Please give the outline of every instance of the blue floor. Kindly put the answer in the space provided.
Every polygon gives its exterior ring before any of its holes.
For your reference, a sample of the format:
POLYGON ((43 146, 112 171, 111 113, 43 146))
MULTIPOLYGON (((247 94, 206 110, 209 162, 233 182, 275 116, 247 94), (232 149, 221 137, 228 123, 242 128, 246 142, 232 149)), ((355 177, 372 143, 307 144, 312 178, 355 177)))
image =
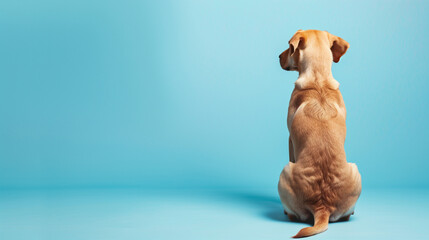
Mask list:
MULTIPOLYGON (((60 240, 73 239, 137 239, 141 240, 168 239, 288 239, 308 224, 289 222, 283 212, 275 188, 269 189, 190 190, 165 190, 121 189, 49 190, 0 190, 0 240, 26 239, 60 240)), ((429 190, 364 190, 356 207, 356 212, 349 222, 331 223, 327 231, 309 239, 429 239, 429 216, 429 190)))

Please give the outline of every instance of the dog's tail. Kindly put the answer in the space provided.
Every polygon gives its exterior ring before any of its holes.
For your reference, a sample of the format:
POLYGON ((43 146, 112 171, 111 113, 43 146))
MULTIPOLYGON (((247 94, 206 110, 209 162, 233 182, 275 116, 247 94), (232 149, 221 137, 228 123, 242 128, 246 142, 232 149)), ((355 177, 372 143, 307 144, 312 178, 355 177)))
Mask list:
POLYGON ((291 238, 299 238, 311 236, 325 231, 328 229, 328 226, 330 214, 327 210, 323 209, 319 210, 314 213, 314 226, 310 227, 307 227, 302 229, 294 236, 291 238))

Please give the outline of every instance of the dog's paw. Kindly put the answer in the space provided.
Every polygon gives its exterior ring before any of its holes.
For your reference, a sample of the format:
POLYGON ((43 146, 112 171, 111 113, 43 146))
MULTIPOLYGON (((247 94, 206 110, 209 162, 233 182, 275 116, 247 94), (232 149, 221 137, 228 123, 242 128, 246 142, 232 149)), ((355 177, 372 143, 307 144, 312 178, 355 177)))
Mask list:
POLYGON ((299 221, 297 217, 295 215, 289 214, 284 210, 284 214, 288 216, 289 220, 293 222, 298 222, 299 221))
POLYGON ((289 214, 288 213, 288 217, 290 221, 294 222, 298 222, 299 221, 297 217, 295 215, 289 214))
POLYGON ((343 217, 338 220, 340 222, 345 221, 349 221, 351 215, 349 215, 344 217, 343 217))

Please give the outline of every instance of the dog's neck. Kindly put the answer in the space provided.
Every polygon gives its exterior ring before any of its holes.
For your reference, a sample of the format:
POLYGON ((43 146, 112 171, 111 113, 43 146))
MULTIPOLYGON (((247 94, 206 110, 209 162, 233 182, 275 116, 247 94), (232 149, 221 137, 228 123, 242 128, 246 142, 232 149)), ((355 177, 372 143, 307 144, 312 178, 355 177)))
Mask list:
POLYGON ((302 64, 299 68, 299 76, 295 84, 296 88, 300 89, 300 90, 312 88, 316 88, 327 87, 334 90, 338 90, 340 83, 333 78, 331 68, 332 64, 332 60, 325 64, 321 64, 321 62, 327 62, 325 61, 320 61, 313 65, 310 61, 306 64, 302 64))

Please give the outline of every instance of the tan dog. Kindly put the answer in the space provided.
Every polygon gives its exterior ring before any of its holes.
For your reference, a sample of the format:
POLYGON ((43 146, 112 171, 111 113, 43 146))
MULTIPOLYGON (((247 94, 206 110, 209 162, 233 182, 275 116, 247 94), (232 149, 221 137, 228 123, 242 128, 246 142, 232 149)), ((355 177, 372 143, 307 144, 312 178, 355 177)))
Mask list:
POLYGON ((280 55, 280 63, 282 68, 286 70, 295 70, 299 72, 299 76, 292 94, 288 111, 287 123, 290 134, 289 143, 290 162, 284 168, 280 176, 278 187, 280 198, 286 213, 291 220, 310 221, 314 218, 314 226, 301 229, 293 238, 310 236, 327 230, 329 221, 348 220, 350 215, 354 213, 354 206, 361 192, 361 177, 355 164, 347 163, 344 148, 346 132, 346 111, 342 96, 339 90, 339 84, 333 77, 331 71, 332 61, 338 62, 350 46, 346 41, 325 31, 311 30, 299 31, 289 40, 289 48, 280 55))

